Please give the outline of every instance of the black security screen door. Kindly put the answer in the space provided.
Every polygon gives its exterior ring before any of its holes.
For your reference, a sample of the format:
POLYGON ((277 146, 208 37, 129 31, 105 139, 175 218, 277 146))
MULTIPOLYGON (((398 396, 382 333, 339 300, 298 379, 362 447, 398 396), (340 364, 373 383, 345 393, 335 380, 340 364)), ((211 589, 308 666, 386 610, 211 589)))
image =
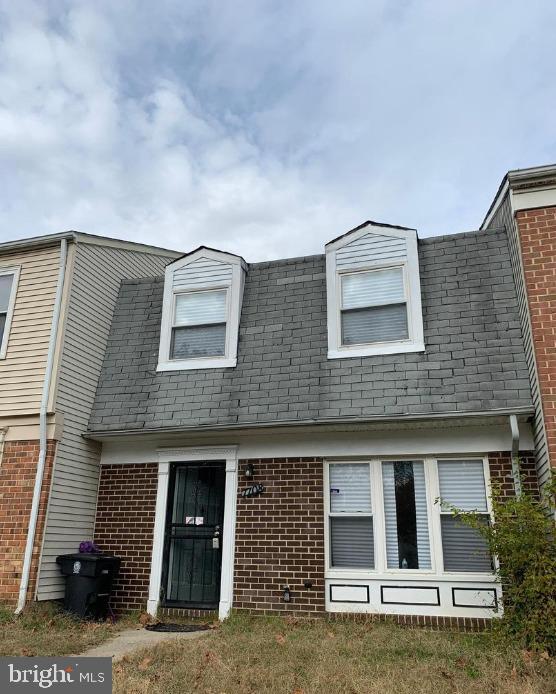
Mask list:
POLYGON ((163 588, 165 604, 204 608, 216 608, 219 602, 222 546, 222 532, 224 509, 225 463, 198 463, 192 464, 174 464, 171 469, 166 527, 163 588))

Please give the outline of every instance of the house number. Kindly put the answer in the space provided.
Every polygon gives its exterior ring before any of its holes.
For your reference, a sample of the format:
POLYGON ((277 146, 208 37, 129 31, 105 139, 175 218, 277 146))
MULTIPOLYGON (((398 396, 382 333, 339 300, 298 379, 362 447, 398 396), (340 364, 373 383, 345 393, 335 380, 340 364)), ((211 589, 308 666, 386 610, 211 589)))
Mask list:
POLYGON ((265 490, 264 486, 260 484, 256 484, 244 489, 241 493, 241 497, 253 497, 262 494, 265 490))

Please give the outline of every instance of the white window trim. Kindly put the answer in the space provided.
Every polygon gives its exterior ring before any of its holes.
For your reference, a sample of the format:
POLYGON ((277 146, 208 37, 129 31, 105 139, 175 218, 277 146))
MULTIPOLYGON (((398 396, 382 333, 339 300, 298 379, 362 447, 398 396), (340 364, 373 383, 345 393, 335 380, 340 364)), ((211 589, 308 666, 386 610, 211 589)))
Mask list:
POLYGON ((11 267, 4 267, 0 268, 0 276, 11 275, 13 276, 5 323, 4 330, 0 346, 0 359, 5 359, 6 357, 9 338, 17 293, 21 267, 19 266, 15 266, 11 267))
POLYGON ((235 367, 237 363, 237 349, 241 308, 244 280, 243 262, 240 258, 216 251, 212 251, 203 249, 171 264, 166 268, 164 290, 158 365, 157 372, 235 367), (175 295, 227 289, 226 331, 225 354, 221 356, 207 357, 199 357, 175 360, 170 358, 171 339, 173 324, 175 295), (209 284, 189 289, 173 289, 173 278, 174 272, 199 258, 203 257, 227 263, 232 266, 232 282, 209 284))
POLYGON ((363 267, 351 268, 347 267, 337 270, 336 251, 351 242, 373 230, 373 225, 368 225, 326 246, 327 316, 328 340, 328 359, 394 354, 414 352, 421 352, 425 350, 424 339, 417 239, 416 231, 410 230, 403 230, 376 228, 376 232, 382 235, 405 239, 407 258, 401 261, 384 261, 370 262, 363 267), (341 325, 341 275, 385 269, 402 266, 404 277, 404 286, 406 301, 409 339, 401 341, 354 345, 342 346, 341 325))
MULTIPOLYGON (((420 581, 495 582, 494 572, 445 572, 443 565, 442 544, 440 520, 440 504, 434 502, 439 498, 439 486, 437 462, 443 460, 482 459, 488 512, 492 521, 492 512, 488 456, 464 454, 448 456, 384 456, 379 458, 330 460, 324 461, 324 528, 325 550, 325 579, 354 580, 358 579, 420 581), (423 461, 425 470, 430 551, 431 555, 431 568, 415 570, 395 569, 387 569, 385 525, 382 485, 382 461, 423 461), (331 564, 330 531, 329 527, 330 509, 330 500, 329 465, 342 464, 365 463, 370 466, 371 484, 371 503, 373 522, 373 536, 375 555, 375 569, 367 569, 333 568, 331 564)), ((497 566, 496 557, 493 565, 497 566)))

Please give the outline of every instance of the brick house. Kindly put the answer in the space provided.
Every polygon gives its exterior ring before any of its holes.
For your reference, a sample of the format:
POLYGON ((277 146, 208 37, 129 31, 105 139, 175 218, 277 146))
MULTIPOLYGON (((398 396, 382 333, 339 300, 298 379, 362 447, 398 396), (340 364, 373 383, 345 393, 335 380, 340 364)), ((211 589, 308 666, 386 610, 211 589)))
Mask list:
POLYGON ((233 254, 202 247, 168 264, 163 275, 122 281, 87 436, 103 445, 95 541, 124 558, 114 601, 120 609, 216 610, 223 619, 232 607, 262 613, 370 613, 420 621, 450 621, 473 625, 496 614, 501 592, 492 575, 492 563, 479 536, 459 523, 436 501, 439 497, 490 519, 489 485, 495 480, 513 495, 521 460, 524 484, 535 490, 555 463, 556 426, 552 380, 556 373, 553 305, 556 294, 556 166, 508 173, 479 232, 419 239, 415 230, 370 221, 326 244, 322 255, 250 264, 233 254))

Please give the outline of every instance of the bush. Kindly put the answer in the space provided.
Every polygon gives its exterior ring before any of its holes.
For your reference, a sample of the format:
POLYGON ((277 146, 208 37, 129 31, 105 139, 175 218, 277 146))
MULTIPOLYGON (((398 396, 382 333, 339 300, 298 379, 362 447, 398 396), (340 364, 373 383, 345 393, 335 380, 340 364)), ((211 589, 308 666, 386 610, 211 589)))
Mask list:
POLYGON ((545 489, 541 499, 524 490, 520 497, 504 498, 500 488, 493 484, 492 495, 493 523, 486 526, 476 514, 450 507, 453 514, 463 523, 479 532, 488 544, 491 554, 499 559, 496 573, 503 590, 503 617, 495 626, 514 641, 518 639, 525 648, 556 654, 556 542, 554 516, 551 508, 556 491, 556 475, 545 489))

